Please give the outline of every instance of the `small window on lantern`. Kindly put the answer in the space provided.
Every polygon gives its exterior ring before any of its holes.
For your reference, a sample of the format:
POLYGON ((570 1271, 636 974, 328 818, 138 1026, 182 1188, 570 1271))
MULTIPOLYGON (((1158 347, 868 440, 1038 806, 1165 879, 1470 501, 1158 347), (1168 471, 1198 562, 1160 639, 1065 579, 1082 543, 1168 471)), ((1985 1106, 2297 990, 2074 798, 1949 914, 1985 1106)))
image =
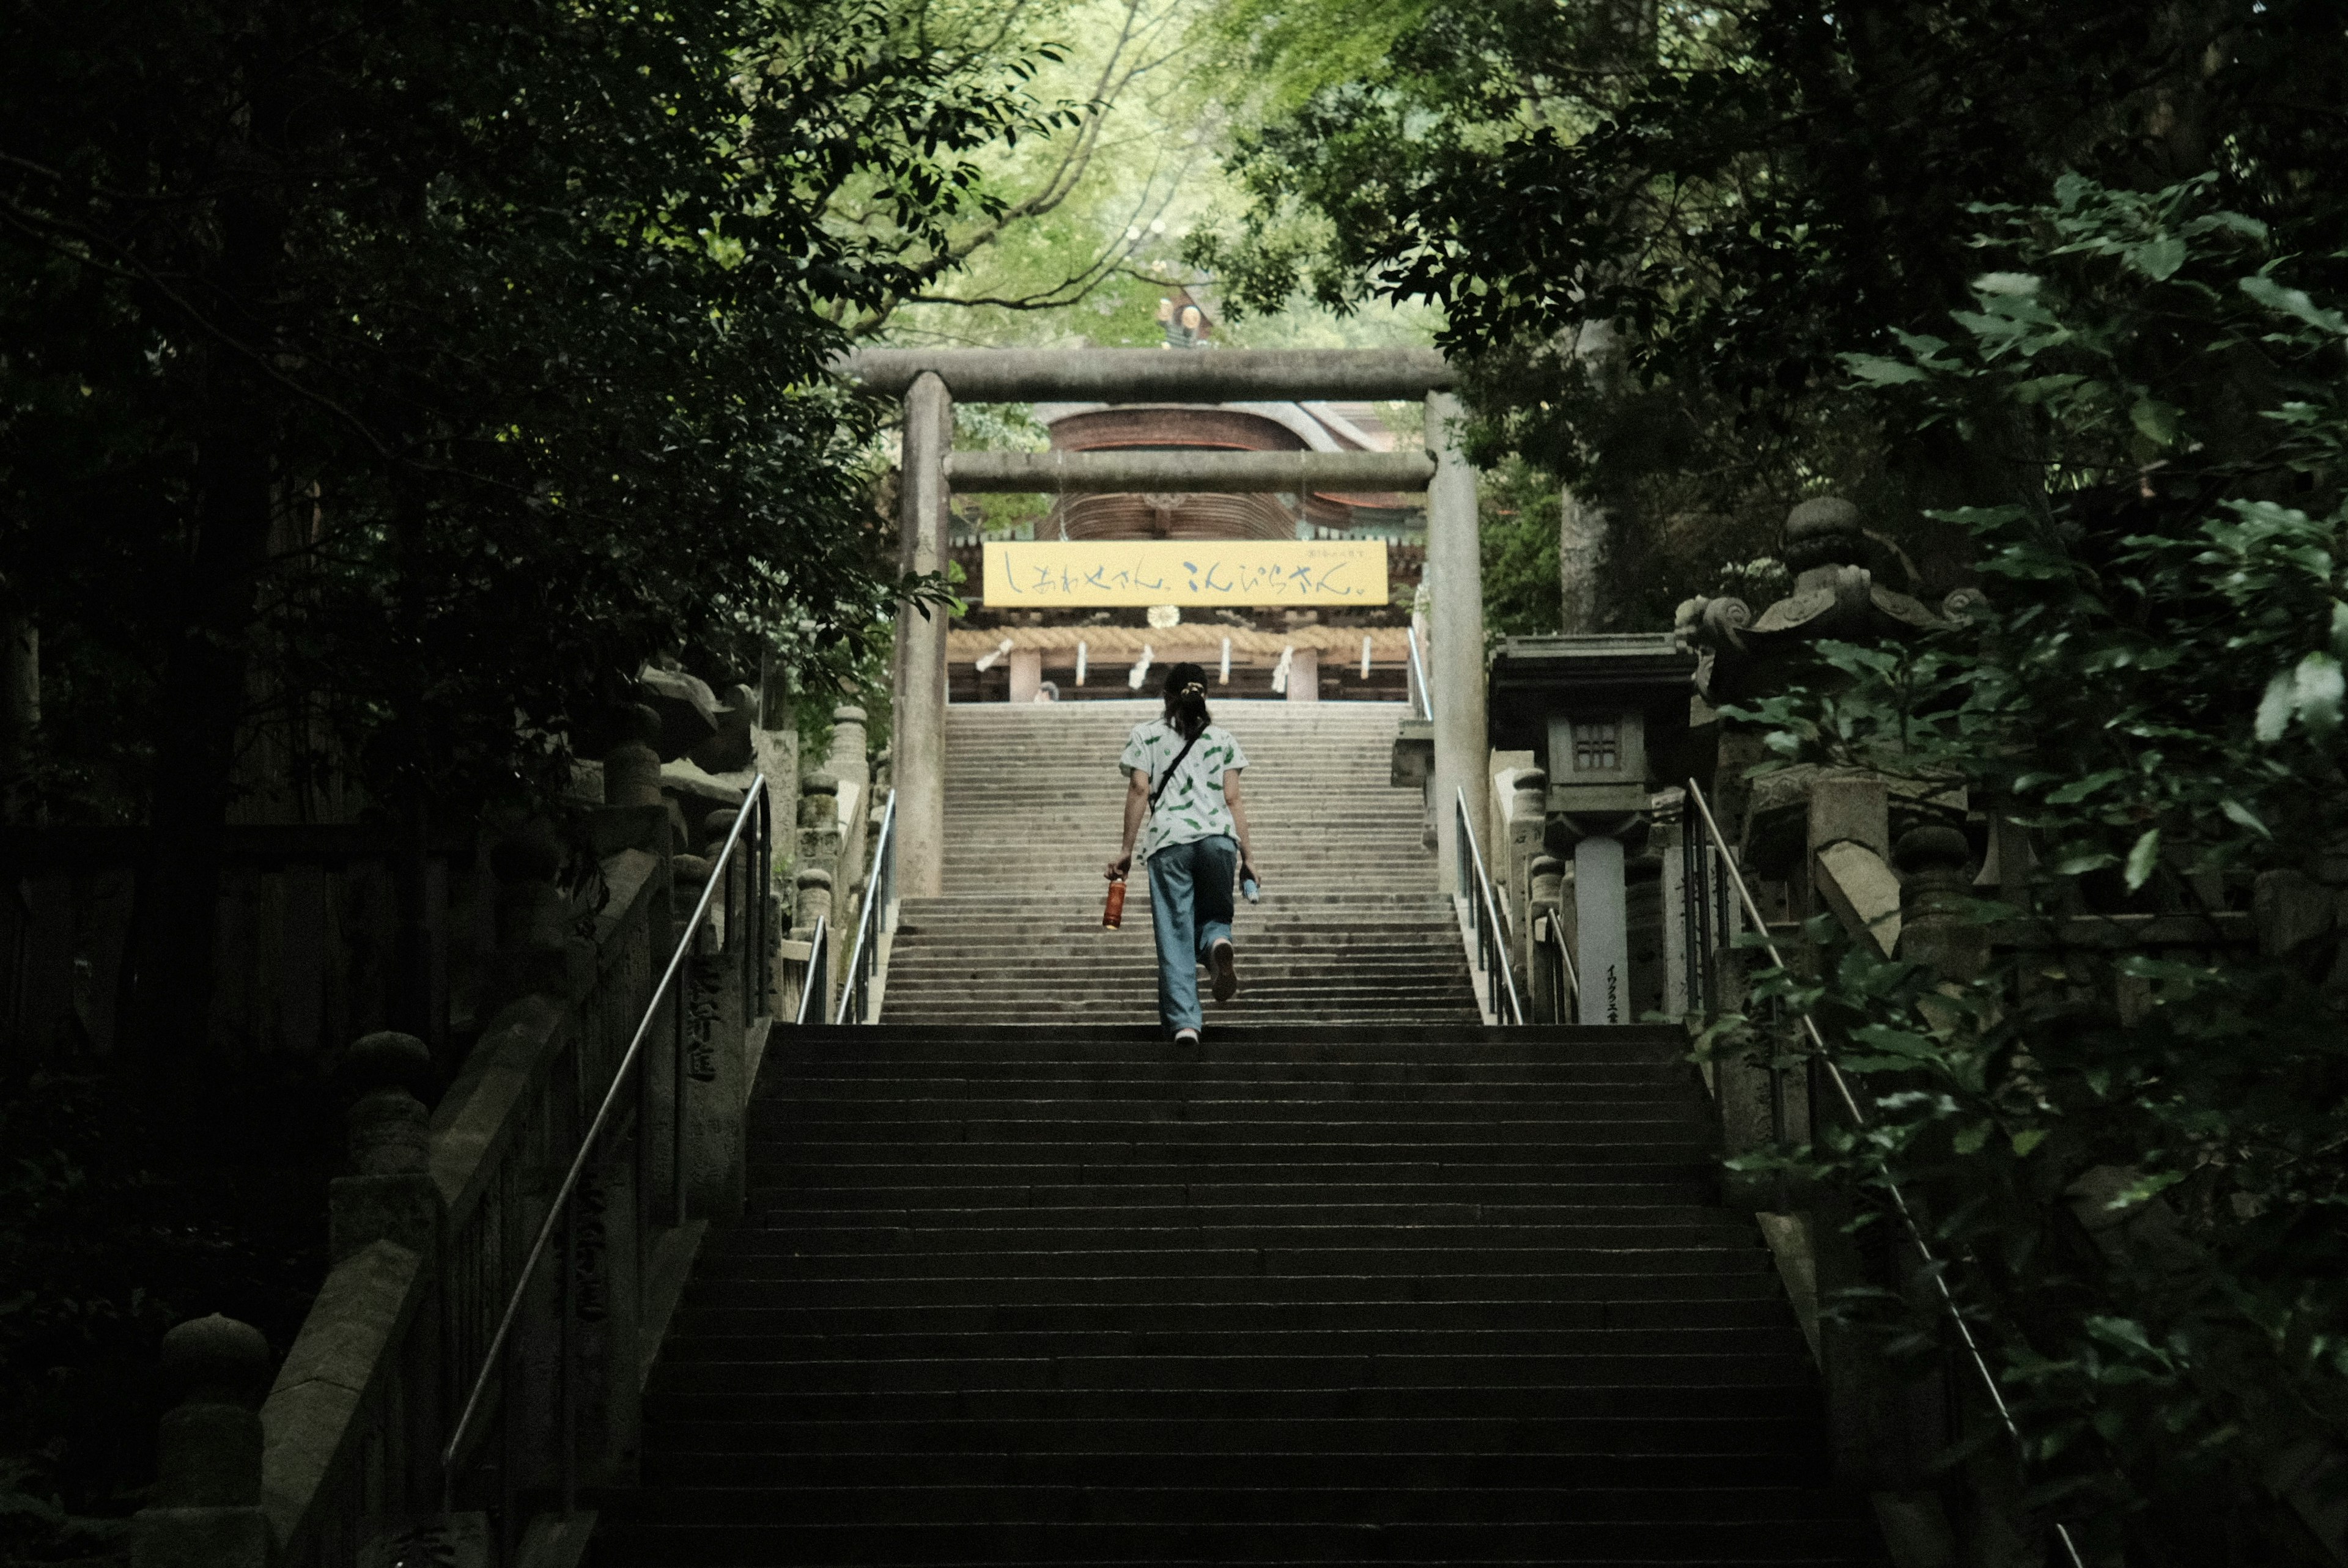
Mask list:
POLYGON ((1611 773, 1619 771, 1621 766, 1620 721, 1586 722, 1577 721, 1572 725, 1574 771, 1578 773, 1611 773))

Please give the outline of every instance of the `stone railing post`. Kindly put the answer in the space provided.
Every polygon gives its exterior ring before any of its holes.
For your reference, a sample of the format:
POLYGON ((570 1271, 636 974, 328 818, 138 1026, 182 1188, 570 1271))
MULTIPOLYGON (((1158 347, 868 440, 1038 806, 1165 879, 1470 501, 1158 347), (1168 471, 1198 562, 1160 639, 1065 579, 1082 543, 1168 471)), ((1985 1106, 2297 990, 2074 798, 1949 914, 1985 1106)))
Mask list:
POLYGON ((795 863, 801 867, 818 867, 835 874, 839 867, 842 839, 838 806, 839 779, 825 770, 806 774, 801 780, 801 794, 798 803, 795 863))
POLYGON ((1500 883, 1500 895, 1507 902, 1512 923, 1512 961, 1519 977, 1528 974, 1531 952, 1530 864, 1542 854, 1546 813, 1547 774, 1540 769, 1519 770, 1512 782, 1508 818, 1505 858, 1490 868, 1500 883))
POLYGON ((857 784, 860 794, 870 787, 870 773, 868 750, 867 712, 861 706, 843 703, 833 710, 834 729, 824 768, 840 781, 857 784))
POLYGON ((334 1179, 329 1187, 329 1261, 338 1263, 377 1240, 389 1240, 437 1264, 443 1215, 442 1196, 428 1172, 429 1111, 418 1093, 429 1088, 433 1067, 426 1043, 413 1035, 388 1031, 366 1035, 349 1047, 337 1065, 337 1078, 353 1098, 345 1114, 351 1173, 334 1179))
POLYGON ((1971 849, 1963 833, 1950 825, 1925 825, 1904 832, 1894 847, 1894 861, 1902 877, 1898 956, 1927 966, 1943 980, 1964 982, 1977 978, 1987 969, 1990 957, 1990 927, 1968 917, 1965 906, 1973 898, 1971 849))
POLYGON ((568 997, 571 988, 564 900, 556 883, 561 859, 551 838, 530 835, 506 838, 490 849, 490 868, 497 881, 494 908, 497 949, 487 987, 489 1003, 481 1016, 488 1017, 516 998, 535 993, 559 998, 568 997))
MULTIPOLYGON (((838 969, 839 936, 836 930, 832 874, 819 866, 802 865, 796 872, 796 916, 792 932, 795 941, 810 941, 818 919, 826 920, 828 947, 824 972, 809 975, 804 983, 813 988, 816 996, 810 1015, 828 1022, 833 998, 832 979, 838 969)), ((797 1015, 798 999, 794 996, 786 999, 792 1017, 797 1015)))
POLYGON ((651 706, 643 703, 629 703, 622 709, 622 726, 625 738, 606 753, 603 763, 604 804, 615 806, 661 805, 664 800, 661 785, 661 760, 655 746, 662 731, 660 716, 651 706))
POLYGON ((216 1314, 180 1324, 166 1334, 161 1349, 161 1371, 179 1394, 179 1401, 160 1421, 158 1478, 148 1503, 132 1520, 129 1554, 133 1568, 269 1568, 275 1555, 272 1528, 262 1505, 263 1433, 258 1408, 269 1374, 268 1348, 258 1329, 216 1314))
POLYGON ((838 886, 851 884, 862 876, 869 835, 865 825, 874 820, 872 774, 867 752, 866 712, 859 706, 844 705, 835 709, 832 743, 825 770, 838 781, 838 804, 841 812, 842 842, 832 865, 838 886))
POLYGON ((1536 923, 1546 922, 1552 931, 1549 940, 1532 945, 1536 957, 1527 967, 1531 1020, 1543 1023, 1573 1021, 1563 966, 1553 957, 1560 938, 1570 945, 1571 933, 1558 928, 1564 918, 1563 863, 1553 855, 1535 855, 1528 866, 1527 938, 1529 944, 1536 923))

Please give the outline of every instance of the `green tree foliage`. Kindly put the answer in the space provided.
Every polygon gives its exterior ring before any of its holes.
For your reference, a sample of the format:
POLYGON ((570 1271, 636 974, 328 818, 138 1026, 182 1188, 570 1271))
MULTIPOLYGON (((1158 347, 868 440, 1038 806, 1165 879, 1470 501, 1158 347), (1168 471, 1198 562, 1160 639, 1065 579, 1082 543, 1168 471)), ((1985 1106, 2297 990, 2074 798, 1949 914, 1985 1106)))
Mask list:
POLYGON ((1682 4, 1674 0, 1406 4, 1354 8, 1231 0, 1226 28, 1274 87, 1240 147, 1250 210, 1192 244, 1241 299, 1269 307, 1299 287, 1336 306, 1370 292, 1428 300, 1445 313, 1444 346, 1475 364, 1470 396, 1488 419, 1490 449, 1518 451, 1616 515, 1616 539, 1675 538, 1662 561, 1619 554, 1604 582, 1615 624, 1653 626, 1657 567, 1687 582, 1765 552, 1787 502, 1831 487, 1859 501, 1941 588, 1962 577, 1964 544, 1921 519, 1924 509, 2027 493, 2036 484, 2020 430, 1947 426, 1886 434, 1848 393, 1835 356, 1900 330, 1929 332, 1968 296, 1973 202, 2036 202, 2066 169, 2117 188, 2152 190, 2209 172, 2225 207, 2257 218, 2324 280, 2341 278, 2343 126, 2334 112, 2348 59, 2335 6, 2314 0, 2205 0, 2149 7, 2111 0, 1966 0, 1966 4, 1682 4), (1591 320, 1624 328, 1623 364, 1593 368, 1576 349, 1591 320))
POLYGON ((1036 120, 1016 61, 977 71, 903 48, 886 5, 694 0, 666 6, 513 0, 328 5, 175 4, 13 7, 0 46, 0 540, 10 609, 41 626, 51 679, 50 815, 145 819, 160 847, 142 887, 144 1031, 203 1011, 202 968, 221 821, 238 805, 238 745, 272 723, 283 748, 329 767, 316 786, 405 815, 468 818, 489 800, 541 797, 634 663, 664 645, 755 679, 761 648, 839 649, 881 620, 899 586, 856 466, 873 414, 822 384, 839 315, 877 308, 917 282, 905 259, 986 198, 968 152, 1036 120), (833 222, 834 200, 853 189, 885 239, 833 222))
POLYGON ((2085 913, 2205 912, 2260 903, 2267 948, 2020 957, 1964 985, 1848 948, 1816 985, 1777 973, 1765 989, 1828 1018, 1843 1071, 1873 1086, 1880 1121, 1868 1138, 1838 1132, 1796 1163, 1865 1190, 1898 1175, 1928 1191, 1944 1255, 1975 1261, 1951 1276, 2017 1395, 2044 1498, 2147 1563, 2229 1562, 2225 1499, 2288 1471, 2281 1457, 2305 1438, 2348 1446, 2348 983, 2332 906, 2348 839, 2340 662, 2348 653, 2348 323, 2333 292, 2300 286, 2330 261, 2291 255, 2274 229, 2215 203, 2209 176, 2147 195, 2067 177, 2047 204, 1985 210, 1973 302, 1943 335, 1902 333, 1897 353, 1845 356, 1891 429, 1960 427, 2000 416, 2029 433, 2045 483, 2034 497, 1948 513, 1977 543, 1989 606, 1969 627, 1911 648, 1825 645, 1831 677, 1749 712, 1787 760, 1846 764, 1951 784, 2028 829, 2038 857, 2016 905, 1982 904, 1976 915, 2026 933, 2085 913))

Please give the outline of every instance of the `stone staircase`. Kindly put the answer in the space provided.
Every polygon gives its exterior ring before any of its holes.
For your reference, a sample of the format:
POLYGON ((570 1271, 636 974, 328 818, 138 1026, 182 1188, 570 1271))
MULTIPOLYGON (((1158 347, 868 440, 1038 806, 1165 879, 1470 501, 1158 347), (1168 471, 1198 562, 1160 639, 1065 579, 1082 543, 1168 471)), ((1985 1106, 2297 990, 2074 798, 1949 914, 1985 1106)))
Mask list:
POLYGON ((779 1031, 753 1102, 748 1214, 706 1248, 646 1394, 642 1489, 603 1498, 594 1560, 608 1568, 817 1564, 1295 1563, 1861 1564, 1882 1561, 1864 1501, 1828 1491, 1818 1393, 1789 1308, 1751 1220, 1718 1206, 1711 1114, 1673 1030, 1487 1030, 1451 1027, 1231 1030, 1179 1053, 1147 1029, 896 1027, 779 1031))
MULTIPOLYGON (((947 710, 947 843, 942 897, 904 899, 886 979, 880 1022, 1128 1025, 1155 1020, 1155 967, 1146 875, 1131 879, 1122 931, 1101 928, 1102 865, 1117 849, 1126 784, 1115 764, 1129 727, 1161 712, 1158 702, 957 705, 947 710)), ((1265 892, 1259 905, 1240 904, 1234 927, 1242 989, 1231 1004, 1207 1004, 1208 1028, 1273 1024, 1457 1024, 1479 1019, 1456 917, 1423 845, 1418 796, 1389 784, 1391 745, 1402 710, 1398 704, 1221 702, 1211 708, 1251 755, 1243 786, 1265 892)))

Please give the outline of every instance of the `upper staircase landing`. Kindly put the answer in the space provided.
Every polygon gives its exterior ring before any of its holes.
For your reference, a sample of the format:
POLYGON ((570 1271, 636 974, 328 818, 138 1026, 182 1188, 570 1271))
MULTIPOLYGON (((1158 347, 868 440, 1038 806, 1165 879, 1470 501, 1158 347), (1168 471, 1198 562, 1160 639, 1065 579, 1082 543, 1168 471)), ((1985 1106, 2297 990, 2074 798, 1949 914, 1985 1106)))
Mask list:
MULTIPOLYGON (((1116 764, 1129 729, 1162 712, 1156 701, 954 706, 947 711, 944 895, 903 901, 880 1014, 883 1022, 1147 1024, 1155 1020, 1155 963, 1146 874, 1136 866, 1121 932, 1100 927, 1104 864, 1117 849, 1127 785, 1116 764)), ((1389 784, 1391 743, 1402 708, 1382 703, 1301 704, 1221 701, 1210 705, 1250 755, 1243 793, 1265 893, 1260 905, 1239 904, 1235 929, 1242 990, 1231 1004, 1209 1004, 1209 1026, 1296 1023, 1474 1024, 1479 1018, 1455 915, 1424 846, 1418 797, 1389 784)))

